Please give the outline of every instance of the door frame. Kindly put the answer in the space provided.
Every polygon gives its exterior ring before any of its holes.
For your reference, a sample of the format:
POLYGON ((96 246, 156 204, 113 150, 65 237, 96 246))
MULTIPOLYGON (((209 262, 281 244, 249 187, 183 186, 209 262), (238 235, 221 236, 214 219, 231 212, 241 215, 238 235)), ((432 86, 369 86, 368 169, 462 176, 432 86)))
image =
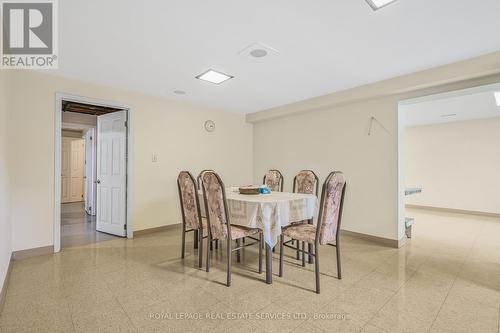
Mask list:
POLYGON ((134 111, 132 107, 118 102, 111 101, 57 92, 55 93, 55 151, 54 159, 55 163, 54 174, 54 210, 53 233, 54 253, 59 252, 61 248, 61 177, 61 161, 62 101, 64 100, 102 106, 122 109, 127 112, 127 159, 126 196, 126 216, 127 238, 133 239, 133 205, 134 201, 133 194, 133 153, 134 131, 134 111))

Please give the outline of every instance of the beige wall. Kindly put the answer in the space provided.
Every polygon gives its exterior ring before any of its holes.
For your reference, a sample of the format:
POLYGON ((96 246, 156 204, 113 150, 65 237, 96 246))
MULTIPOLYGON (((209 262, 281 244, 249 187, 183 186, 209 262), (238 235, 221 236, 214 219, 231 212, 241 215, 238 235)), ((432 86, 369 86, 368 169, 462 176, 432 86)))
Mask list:
POLYGON ((8 98, 10 90, 10 86, 8 82, 8 73, 4 70, 0 72, 0 289, 2 288, 11 256, 11 234, 10 207, 10 201, 8 169, 8 123, 9 111, 8 98))
POLYGON ((500 214, 500 197, 497 192, 500 187, 500 118, 489 118, 491 119, 474 120, 427 126, 411 127, 406 130, 406 185, 411 186, 422 186, 424 190, 422 194, 411 196, 406 199, 408 204, 500 214))
POLYGON ((267 169, 274 168, 281 170, 284 174, 285 190, 291 190, 293 177, 301 169, 312 169, 318 174, 321 184, 330 171, 339 170, 344 172, 348 182, 344 207, 343 229, 397 240, 398 223, 387 223, 397 221, 397 210, 393 208, 397 200, 397 185, 393 176, 397 173, 397 100, 391 97, 377 100, 353 104, 256 123, 254 127, 255 181, 262 181, 262 177, 267 169), (375 124, 372 134, 368 137, 368 125, 370 116, 375 116, 386 128, 388 132, 375 124))
POLYGON ((254 182, 260 182, 265 171, 270 168, 283 169, 286 185, 290 188, 293 175, 302 168, 309 168, 318 172, 322 181, 330 171, 341 170, 346 174, 348 185, 344 210, 343 229, 360 233, 396 240, 404 239, 404 208, 403 204, 404 182, 404 148, 397 142, 404 137, 399 129, 398 104, 402 100, 486 84, 500 82, 500 52, 476 58, 335 93, 248 115, 246 119, 254 124, 254 182), (372 136, 367 136, 370 119, 374 115, 385 129, 375 123, 372 136))
POLYGON ((180 222, 176 178, 179 170, 190 170, 195 174, 205 168, 212 168, 218 171, 228 185, 245 184, 252 180, 252 125, 245 122, 243 115, 207 109, 125 91, 108 88, 30 71, 17 71, 13 79, 13 95, 12 118, 9 122, 13 147, 10 157, 13 172, 11 180, 14 185, 11 191, 13 236, 13 250, 53 245, 54 168, 55 94, 59 92, 113 101, 133 107, 135 135, 132 143, 134 152, 131 162, 133 166, 134 230, 156 227, 180 222), (216 131, 212 133, 205 132, 203 126, 206 119, 213 119, 217 125, 216 131), (153 152, 158 153, 158 162, 153 164, 150 157, 153 152), (31 132, 29 139, 21 133, 31 132))
POLYGON ((63 128, 61 135, 63 136, 61 137, 79 138, 81 139, 84 136, 83 131, 65 130, 63 128))

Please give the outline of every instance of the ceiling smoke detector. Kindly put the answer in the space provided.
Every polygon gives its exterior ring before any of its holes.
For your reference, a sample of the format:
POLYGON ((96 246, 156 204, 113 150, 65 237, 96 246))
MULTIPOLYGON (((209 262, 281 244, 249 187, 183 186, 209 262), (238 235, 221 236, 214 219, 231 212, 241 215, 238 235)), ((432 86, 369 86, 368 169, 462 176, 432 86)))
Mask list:
POLYGON ((255 42, 245 47, 241 50, 238 53, 238 55, 244 56, 252 59, 256 58, 260 59, 261 58, 278 55, 279 51, 276 49, 270 46, 257 42, 255 42))
POLYGON ((250 55, 257 58, 265 57, 268 53, 266 50, 262 49, 255 49, 250 51, 250 55))

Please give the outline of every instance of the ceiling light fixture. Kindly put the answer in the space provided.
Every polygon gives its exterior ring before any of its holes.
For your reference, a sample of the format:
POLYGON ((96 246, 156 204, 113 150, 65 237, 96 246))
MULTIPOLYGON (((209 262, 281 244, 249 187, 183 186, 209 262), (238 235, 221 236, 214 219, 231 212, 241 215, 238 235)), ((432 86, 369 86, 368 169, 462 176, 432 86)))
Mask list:
POLYGON ((228 80, 233 78, 234 77, 229 75, 210 69, 205 72, 195 77, 198 79, 206 81, 211 83, 218 84, 222 83, 228 80))
POLYGON ((172 92, 178 95, 184 95, 187 93, 183 90, 175 90, 172 92))
POLYGON ((500 106, 500 90, 499 92, 495 92, 494 94, 496 101, 497 106, 500 106))
POLYGON ((457 115, 458 114, 454 113, 452 114, 444 114, 439 117, 441 117, 445 118, 446 117, 453 117, 457 115))
POLYGON ((397 0, 366 0, 366 1, 372 8, 375 11, 384 7, 396 1, 397 0))

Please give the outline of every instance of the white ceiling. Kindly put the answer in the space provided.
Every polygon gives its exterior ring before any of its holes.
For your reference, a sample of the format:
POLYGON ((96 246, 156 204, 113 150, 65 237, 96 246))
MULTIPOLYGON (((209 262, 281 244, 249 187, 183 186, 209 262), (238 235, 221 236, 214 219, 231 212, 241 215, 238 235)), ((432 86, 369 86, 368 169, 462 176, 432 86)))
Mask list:
POLYGON ((200 105, 245 113, 257 111, 468 58, 500 50, 500 37, 499 0, 400 0, 374 13, 364 0, 261 0, 245 1, 223 0, 199 1, 191 0, 65 0, 59 2, 59 54, 60 68, 55 74, 172 99, 188 101, 200 105), (267 57, 256 59, 237 53, 253 42, 260 42, 280 51, 267 57), (236 76, 219 86, 197 80, 195 76, 211 68, 236 76), (173 90, 186 90, 186 95, 175 95, 173 90))
POLYGON ((404 124, 407 126, 419 126, 460 121, 496 117, 500 117, 500 106, 497 106, 494 94, 495 91, 500 91, 500 84, 485 91, 477 92, 473 93, 461 92, 440 98, 439 96, 431 97, 431 100, 405 105, 399 108, 403 114, 404 124), (455 116, 443 117, 443 115, 451 115, 456 114, 455 116))

